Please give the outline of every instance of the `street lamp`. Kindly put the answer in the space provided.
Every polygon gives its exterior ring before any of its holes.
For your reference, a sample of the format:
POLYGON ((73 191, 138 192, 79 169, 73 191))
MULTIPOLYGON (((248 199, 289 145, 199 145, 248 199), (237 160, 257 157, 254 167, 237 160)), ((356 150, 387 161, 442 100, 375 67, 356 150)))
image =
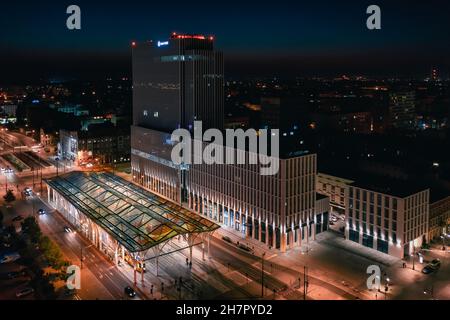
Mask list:
POLYGON ((386 277, 385 292, 385 301, 387 297, 387 293, 389 289, 390 278, 388 277, 386 277))
POLYGON ((307 296, 307 292, 309 284, 308 277, 307 278, 308 267, 306 266, 304 266, 304 300, 306 300, 307 296))
POLYGON ((261 258, 262 262, 261 275, 262 280, 261 281, 261 291, 262 289, 261 294, 262 298, 264 298, 264 262, 265 252, 263 252, 261 258))
POLYGON ((424 294, 425 295, 431 294, 430 295, 432 300, 434 300, 434 286, 432 285, 430 289, 430 290, 426 289, 425 288, 423 292, 424 294))

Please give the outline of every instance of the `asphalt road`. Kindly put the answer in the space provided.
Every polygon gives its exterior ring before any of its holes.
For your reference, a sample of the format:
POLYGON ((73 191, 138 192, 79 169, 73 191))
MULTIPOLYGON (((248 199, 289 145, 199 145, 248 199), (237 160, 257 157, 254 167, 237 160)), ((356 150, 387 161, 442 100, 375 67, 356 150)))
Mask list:
MULTIPOLYGON (((35 198, 16 202, 12 208, 4 210, 9 213, 6 218, 6 223, 19 214, 25 217, 31 215, 39 209, 44 208, 48 214, 40 216, 35 214, 41 229, 45 235, 49 236, 55 243, 59 245, 65 256, 72 263, 76 265, 80 265, 81 252, 83 249, 83 267, 81 271, 81 289, 77 292, 80 299, 125 299, 124 288, 132 284, 122 274, 112 262, 108 260, 93 246, 86 240, 76 233, 65 233, 64 228, 67 224, 60 215, 35 197, 35 198)), ((15 223, 18 227, 21 223, 15 223)))

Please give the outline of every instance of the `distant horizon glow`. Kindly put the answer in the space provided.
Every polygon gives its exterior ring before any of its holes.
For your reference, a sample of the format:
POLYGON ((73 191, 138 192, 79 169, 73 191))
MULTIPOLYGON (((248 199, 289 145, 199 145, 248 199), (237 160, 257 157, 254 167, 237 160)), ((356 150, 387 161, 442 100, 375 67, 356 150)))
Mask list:
POLYGON ((372 3, 367 0, 339 2, 328 0, 319 0, 312 3, 293 3, 286 0, 274 1, 239 1, 231 0, 225 5, 219 3, 202 1, 187 3, 175 0, 170 3, 147 3, 131 0, 125 4, 96 1, 79 0, 77 4, 81 7, 82 29, 69 31, 65 28, 66 4, 43 0, 39 3, 17 2, 3 4, 0 14, 0 58, 3 63, 0 81, 31 79, 43 77, 102 77, 109 74, 130 74, 131 59, 130 44, 157 39, 162 43, 174 36, 193 35, 215 35, 204 37, 216 42, 214 46, 225 53, 226 74, 233 77, 274 76, 288 77, 310 75, 355 74, 405 76, 415 76, 429 74, 432 68, 437 68, 441 74, 449 75, 450 66, 450 52, 448 8, 449 4, 433 0, 423 3, 396 3, 384 0, 376 1, 382 11, 382 29, 371 31, 366 28, 366 7, 372 3))

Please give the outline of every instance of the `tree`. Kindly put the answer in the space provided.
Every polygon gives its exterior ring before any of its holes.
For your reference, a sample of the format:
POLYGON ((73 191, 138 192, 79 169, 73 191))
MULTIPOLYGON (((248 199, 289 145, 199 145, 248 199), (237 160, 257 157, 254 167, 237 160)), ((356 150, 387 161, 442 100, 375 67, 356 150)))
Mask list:
POLYGON ((51 300, 56 298, 55 289, 53 285, 50 280, 49 276, 44 274, 44 272, 38 267, 37 266, 35 270, 34 268, 34 276, 32 280, 30 281, 30 285, 36 290, 37 298, 40 299, 47 300, 51 300))
POLYGON ((5 193, 4 200, 8 203, 10 203, 16 200, 16 198, 12 190, 8 189, 6 195, 5 193))
POLYGON ((28 235, 31 241, 36 244, 39 243, 40 239, 41 239, 42 233, 34 217, 27 217, 21 224, 23 232, 28 235))
POLYGON ((62 254, 58 246, 54 243, 46 236, 45 236, 40 239, 39 245, 40 249, 46 258, 49 264, 56 269, 60 269, 64 264, 66 262, 62 260, 62 254))

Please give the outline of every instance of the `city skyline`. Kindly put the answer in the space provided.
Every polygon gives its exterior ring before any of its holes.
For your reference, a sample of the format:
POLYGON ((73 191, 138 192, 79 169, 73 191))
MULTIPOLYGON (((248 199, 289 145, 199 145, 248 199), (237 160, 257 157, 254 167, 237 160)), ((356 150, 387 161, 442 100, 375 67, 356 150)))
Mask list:
POLYGON ((230 2, 225 5, 198 2, 193 4, 171 3, 173 7, 180 9, 175 12, 169 5, 132 2, 122 5, 103 2, 89 3, 85 1, 77 2, 81 9, 82 30, 70 31, 65 26, 67 4, 61 3, 56 5, 45 1, 39 4, 26 4, 26 11, 23 4, 5 4, 1 14, 3 23, 1 50, 3 82, 26 78, 35 80, 43 77, 86 78, 131 74, 131 41, 160 40, 166 39, 171 32, 212 34, 225 54, 226 77, 276 76, 282 77, 348 74, 364 74, 376 76, 421 76, 428 73, 432 66, 438 67, 443 75, 448 75, 450 47, 445 30, 449 29, 449 21, 444 17, 448 6, 436 1, 436 5, 412 3, 404 4, 378 1, 382 14, 382 29, 371 31, 366 28, 366 7, 372 3, 365 1, 351 1, 339 4, 328 1, 292 4, 284 1, 275 4, 267 2, 257 3, 252 1, 244 3, 230 2))
MULTIPOLYGON (((350 1, 343 3, 321 0, 313 2, 198 2, 140 3, 134 0, 118 4, 102 1, 53 4, 45 0, 38 4, 6 3, 0 13, 0 300, 172 300, 172 306, 156 304, 167 314, 215 316, 272 315, 272 300, 395 300, 450 300, 450 291, 450 127, 450 53, 448 7, 438 0, 425 3, 350 1), (194 307, 193 300, 201 300, 202 307, 194 307), (230 301, 214 308, 211 303, 230 301)), ((299 304, 280 303, 298 309, 299 304)))

